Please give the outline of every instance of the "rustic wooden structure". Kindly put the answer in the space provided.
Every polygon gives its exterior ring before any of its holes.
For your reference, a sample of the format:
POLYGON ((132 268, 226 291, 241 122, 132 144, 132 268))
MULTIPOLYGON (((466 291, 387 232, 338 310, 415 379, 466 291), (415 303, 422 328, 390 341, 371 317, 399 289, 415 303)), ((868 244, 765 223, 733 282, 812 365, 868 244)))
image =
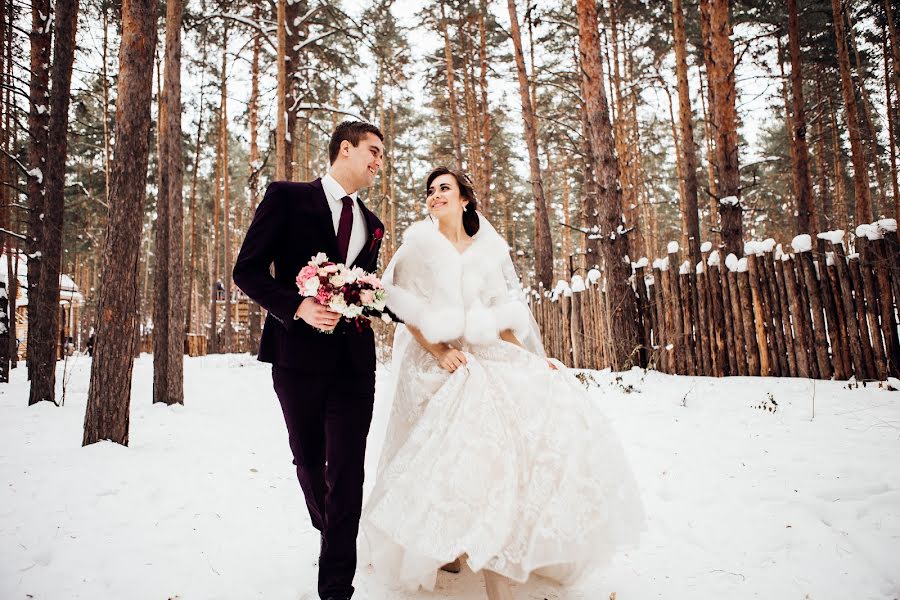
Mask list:
MULTIPOLYGON (((900 377, 900 337, 898 311, 900 304, 900 248, 895 231, 882 229, 873 239, 855 238, 853 252, 848 255, 843 244, 819 239, 818 249, 800 243, 798 251, 788 254, 773 251, 774 244, 749 244, 742 259, 732 256, 721 262, 718 253, 703 252, 704 261, 692 268, 689 263, 678 266, 683 257, 678 251, 654 262, 652 270, 646 273, 643 261, 634 267, 632 281, 641 326, 642 346, 633 356, 633 365, 654 368, 668 373, 706 376, 759 375, 864 381, 900 377)), ((548 353, 577 368, 603 369, 611 365, 604 350, 610 326, 608 319, 610 312, 601 280, 581 282, 574 289, 549 293, 540 288, 531 294, 530 302, 548 353)))

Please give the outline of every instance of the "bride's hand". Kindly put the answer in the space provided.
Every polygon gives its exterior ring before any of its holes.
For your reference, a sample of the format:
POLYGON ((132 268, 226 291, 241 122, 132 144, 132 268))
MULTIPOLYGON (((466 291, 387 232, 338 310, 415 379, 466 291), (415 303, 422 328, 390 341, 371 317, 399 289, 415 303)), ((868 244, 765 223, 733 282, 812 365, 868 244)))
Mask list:
POLYGON ((436 352, 436 357, 440 366, 444 369, 451 373, 455 372, 459 367, 467 363, 466 355, 458 349, 448 346, 436 352))
POLYGON ((546 361, 551 370, 558 370, 558 368, 550 359, 546 359, 546 361))

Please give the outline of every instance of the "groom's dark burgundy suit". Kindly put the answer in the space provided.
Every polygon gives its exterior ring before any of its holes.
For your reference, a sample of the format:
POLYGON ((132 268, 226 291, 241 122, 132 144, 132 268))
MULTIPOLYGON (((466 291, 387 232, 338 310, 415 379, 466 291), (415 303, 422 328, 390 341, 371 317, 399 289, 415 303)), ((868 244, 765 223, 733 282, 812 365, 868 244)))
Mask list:
MULTIPOLYGON (((276 182, 270 184, 249 228, 232 273, 237 286, 268 311, 261 339, 259 361, 272 363, 273 384, 283 410, 296 469, 313 525, 321 532, 318 591, 321 597, 350 597, 356 564, 356 540, 361 512, 365 446, 372 415, 375 380, 375 348, 373 331, 341 323, 332 334, 321 333, 294 316, 302 300, 294 279, 315 253, 324 252, 333 262, 345 262, 339 251, 331 211, 320 179, 308 183, 276 182)), ((352 264, 372 273, 376 269, 381 236, 374 233, 385 229, 381 221, 358 200, 368 230, 365 244, 352 264)))

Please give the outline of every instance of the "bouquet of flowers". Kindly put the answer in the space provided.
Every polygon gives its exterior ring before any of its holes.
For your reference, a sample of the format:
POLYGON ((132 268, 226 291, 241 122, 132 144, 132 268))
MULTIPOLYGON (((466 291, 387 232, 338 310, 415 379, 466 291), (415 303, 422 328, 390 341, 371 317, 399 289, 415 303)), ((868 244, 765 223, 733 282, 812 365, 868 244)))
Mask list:
POLYGON ((350 268, 340 263, 329 262, 325 253, 317 253, 297 275, 296 282, 301 296, 315 298, 317 302, 332 311, 340 314, 345 321, 354 323, 359 330, 370 325, 367 317, 380 315, 385 308, 385 292, 382 282, 373 274, 369 273, 358 267, 350 268))

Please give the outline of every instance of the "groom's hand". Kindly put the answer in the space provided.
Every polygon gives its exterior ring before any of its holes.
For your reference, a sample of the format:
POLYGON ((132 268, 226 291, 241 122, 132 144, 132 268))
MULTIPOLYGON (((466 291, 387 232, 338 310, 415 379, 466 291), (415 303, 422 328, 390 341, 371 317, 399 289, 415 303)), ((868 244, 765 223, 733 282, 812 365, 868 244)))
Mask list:
POLYGON ((327 331, 333 330, 336 326, 340 319, 340 314, 332 311, 317 302, 314 298, 308 297, 302 301, 295 314, 295 319, 301 319, 310 325, 316 328, 327 331))

